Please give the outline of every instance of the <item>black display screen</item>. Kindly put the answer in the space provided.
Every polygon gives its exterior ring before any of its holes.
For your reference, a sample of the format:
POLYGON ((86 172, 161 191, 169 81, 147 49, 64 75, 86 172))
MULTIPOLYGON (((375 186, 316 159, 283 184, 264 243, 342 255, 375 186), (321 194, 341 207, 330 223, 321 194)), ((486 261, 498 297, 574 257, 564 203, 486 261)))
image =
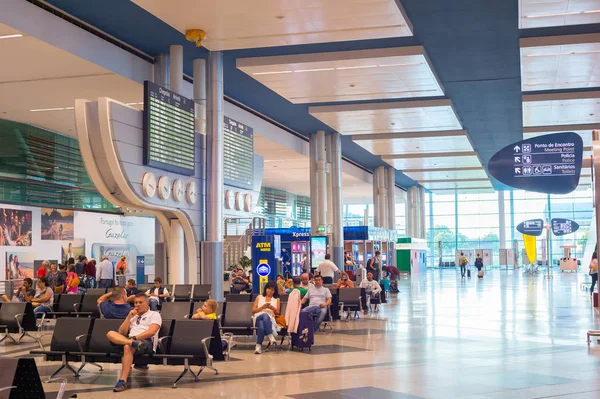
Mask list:
POLYGON ((254 169, 253 128, 225 116, 224 119, 224 180, 225 184, 245 189, 253 189, 254 169))
POLYGON ((144 164, 160 169, 191 176, 195 174, 195 104, 192 100, 145 80, 144 90, 144 164))

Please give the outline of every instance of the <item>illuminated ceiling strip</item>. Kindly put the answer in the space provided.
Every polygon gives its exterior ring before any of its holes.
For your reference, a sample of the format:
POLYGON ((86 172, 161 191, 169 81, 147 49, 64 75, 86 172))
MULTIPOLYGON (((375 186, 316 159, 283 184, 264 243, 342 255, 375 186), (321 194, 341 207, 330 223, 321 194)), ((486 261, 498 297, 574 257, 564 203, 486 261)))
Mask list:
POLYGON ((69 109, 73 109, 73 107, 59 107, 55 108, 51 108, 35 109, 31 109, 28 111, 33 112, 37 112, 56 111, 61 111, 69 109))
POLYGON ((422 61, 417 63, 395 64, 367 65, 363 66, 355 66, 323 68, 310 69, 298 70, 272 71, 268 72, 257 72, 251 74, 253 75, 262 75, 285 74, 294 73, 317 72, 339 70, 363 69, 370 68, 378 68, 395 67, 410 66, 423 65, 422 61))
POLYGON ((23 35, 21 34, 9 34, 11 35, 6 35, 0 36, 0 39, 5 39, 16 38, 23 37, 23 35))
POLYGON ((600 13, 600 10, 589 10, 587 11, 568 12, 560 13, 545 14, 533 15, 525 16, 523 17, 529 19, 538 18, 544 18, 560 16, 580 15, 587 14, 600 13))
POLYGON ((543 57, 551 56, 572 55, 593 54, 600 53, 600 50, 592 51, 594 50, 590 51, 578 52, 573 52, 553 53, 532 54, 527 54, 526 57, 543 57))

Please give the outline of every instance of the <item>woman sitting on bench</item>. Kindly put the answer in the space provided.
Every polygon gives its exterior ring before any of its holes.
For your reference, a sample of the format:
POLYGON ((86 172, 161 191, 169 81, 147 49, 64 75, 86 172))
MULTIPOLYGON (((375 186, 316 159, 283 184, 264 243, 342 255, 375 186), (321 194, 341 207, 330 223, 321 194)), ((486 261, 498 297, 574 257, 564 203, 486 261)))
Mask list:
POLYGON ((255 300, 252 311, 255 318, 255 323, 257 330, 257 341, 255 350, 255 354, 260 354, 262 350, 262 344, 266 334, 270 343, 268 347, 276 343, 273 333, 274 317, 280 315, 280 306, 279 295, 277 290, 277 286, 275 282, 269 282, 265 285, 263 295, 259 295, 255 300))

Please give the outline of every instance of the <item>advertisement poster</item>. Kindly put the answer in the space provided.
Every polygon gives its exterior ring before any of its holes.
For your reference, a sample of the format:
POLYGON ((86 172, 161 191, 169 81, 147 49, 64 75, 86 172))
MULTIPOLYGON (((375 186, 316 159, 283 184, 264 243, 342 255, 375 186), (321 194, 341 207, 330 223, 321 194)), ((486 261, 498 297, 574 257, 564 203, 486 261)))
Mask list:
POLYGON ((74 240, 74 210, 65 210, 49 208, 41 208, 41 240, 74 240))
POLYGON ((146 274, 154 274, 155 219, 151 217, 136 217, 95 213, 75 212, 75 224, 78 237, 85 237, 85 253, 88 258, 94 258, 98 263, 103 255, 107 255, 110 261, 115 265, 120 259, 124 255, 129 265, 127 272, 127 278, 135 278, 136 271, 134 266, 138 255, 145 255, 146 274))
POLYGON ((0 208, 0 246, 32 246, 32 212, 18 209, 4 208, 0 208))
POLYGON ((34 278, 34 264, 35 256, 33 253, 21 252, 6 252, 6 275, 13 279, 34 278))
POLYGON ((62 264, 70 257, 77 258, 80 254, 100 261, 103 254, 107 254, 112 262, 116 262, 121 255, 125 255, 130 265, 128 275, 134 278, 136 257, 140 255, 145 256, 145 272, 151 280, 154 276, 155 222, 154 217, 141 217, 81 211, 69 211, 12 205, 0 205, 0 245, 0 259, 5 260, 5 268, 0 267, 0 280, 15 278, 32 277, 34 273, 34 265, 44 260, 57 260, 62 264), (18 239, 14 240, 10 233, 13 229, 18 239), (17 243, 28 247, 16 247, 17 243), (62 240, 59 241, 62 225, 62 240), (44 232, 46 239, 41 239, 44 232))
POLYGON ((85 256, 85 239, 72 239, 74 240, 65 241, 61 242, 61 263, 66 264, 69 258, 77 259, 78 256, 83 255, 85 256))
POLYGON ((327 236, 316 236, 310 238, 311 258, 311 268, 315 269, 319 264, 325 260, 325 256, 327 252, 327 236))

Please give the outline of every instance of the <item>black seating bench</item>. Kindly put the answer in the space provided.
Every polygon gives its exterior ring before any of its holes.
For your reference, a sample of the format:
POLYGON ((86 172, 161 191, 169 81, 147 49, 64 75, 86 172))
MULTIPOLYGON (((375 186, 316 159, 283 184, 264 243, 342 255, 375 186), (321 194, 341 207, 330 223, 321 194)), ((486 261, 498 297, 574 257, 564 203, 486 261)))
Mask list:
POLYGON ((176 388, 177 383, 188 373, 192 375, 197 382, 200 374, 205 368, 212 369, 218 375, 218 370, 213 367, 213 356, 210 349, 213 343, 219 344, 219 349, 221 344, 220 336, 215 337, 213 334, 215 331, 215 322, 208 320, 179 320, 175 322, 172 336, 167 339, 170 341, 168 354, 155 354, 154 357, 164 359, 167 365, 179 365, 183 364, 184 370, 174 382, 172 387, 176 388), (194 373, 189 366, 200 366, 198 373, 194 373))
MULTIPOLYGON (((81 355, 73 354, 79 351, 79 346, 77 342, 77 337, 82 336, 89 336, 94 320, 90 318, 61 318, 57 320, 52 337, 49 350, 44 349, 31 351, 30 354, 40 354, 44 355, 46 361, 62 361, 61 366, 51 375, 50 380, 64 369, 71 371, 78 378, 80 370, 84 367, 84 363, 76 372, 69 362, 77 362, 81 361, 81 355)), ((102 366, 96 365, 102 372, 102 366)))

